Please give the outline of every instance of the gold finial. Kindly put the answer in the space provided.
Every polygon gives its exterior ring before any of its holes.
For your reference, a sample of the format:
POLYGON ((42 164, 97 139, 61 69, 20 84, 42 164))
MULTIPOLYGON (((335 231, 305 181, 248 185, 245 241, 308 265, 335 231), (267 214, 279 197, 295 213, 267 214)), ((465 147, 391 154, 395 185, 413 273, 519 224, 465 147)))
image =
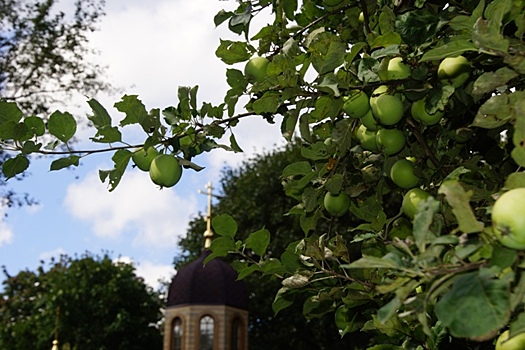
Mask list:
MULTIPOLYGON (((207 221, 207 228, 204 234, 205 241, 204 245, 205 249, 209 249, 211 245, 212 239, 214 234, 211 225, 212 214, 211 209, 212 196, 213 196, 212 192, 213 188, 211 182, 207 183, 206 188, 207 189, 206 193, 208 197, 207 210, 206 223, 207 221)), ((202 193, 204 192, 200 191, 198 192, 202 193)))
POLYGON ((54 332, 55 334, 55 338, 52 343, 53 345, 51 350, 58 350, 58 339, 59 323, 60 313, 60 309, 58 306, 55 311, 55 328, 54 332))

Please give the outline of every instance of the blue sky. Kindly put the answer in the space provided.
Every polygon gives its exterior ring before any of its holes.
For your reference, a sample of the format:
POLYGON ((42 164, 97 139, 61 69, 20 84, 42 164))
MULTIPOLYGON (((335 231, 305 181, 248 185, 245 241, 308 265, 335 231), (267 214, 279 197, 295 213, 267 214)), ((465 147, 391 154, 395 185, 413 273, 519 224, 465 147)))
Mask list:
MULTIPOLYGON (((283 143, 278 124, 270 125, 256 118, 240 122, 236 136, 245 154, 232 154, 219 149, 194 160, 207 168, 201 172, 185 171, 179 184, 172 188, 160 190, 149 179, 148 174, 130 167, 116 190, 110 193, 98 177, 98 170, 111 168, 111 153, 84 158, 80 167, 74 169, 49 172, 50 159, 33 159, 29 171, 30 176, 22 181, 9 180, 9 186, 19 192, 28 193, 39 202, 37 206, 1 209, 7 216, 0 224, 0 266, 5 266, 11 275, 23 269, 34 270, 42 259, 46 261, 61 254, 76 255, 87 251, 97 254, 109 251, 115 259, 119 257, 135 264, 138 274, 155 287, 159 278, 168 280, 174 273, 171 263, 177 251, 176 244, 178 237, 185 234, 188 222, 199 213, 206 211, 206 197, 197 191, 204 190, 207 182, 218 183, 220 171, 225 165, 236 166, 244 158, 283 143)), ((99 26, 100 30, 91 35, 91 46, 101 52, 97 57, 89 58, 108 66, 108 80, 124 90, 121 94, 93 96, 99 100, 116 120, 121 116, 112 106, 124 94, 137 94, 147 108, 162 108, 176 104, 177 87, 183 85, 199 85, 200 101, 221 102, 226 90, 225 73, 227 66, 213 55, 221 37, 236 38, 224 28, 214 28, 213 17, 221 8, 234 9, 235 1, 194 0, 190 1, 174 0, 133 1, 114 0, 108 2, 105 16, 99 26)), ((65 107, 59 106, 61 110, 67 109, 83 119, 88 111, 85 97, 80 96, 65 107)), ((140 135, 132 131, 125 135, 130 142, 142 142, 140 135)), ((93 135, 93 130, 81 130, 81 139, 86 140, 93 135)), ((81 142, 76 148, 94 148, 87 142, 81 142)), ((63 0, 65 9, 68 2, 63 0)))

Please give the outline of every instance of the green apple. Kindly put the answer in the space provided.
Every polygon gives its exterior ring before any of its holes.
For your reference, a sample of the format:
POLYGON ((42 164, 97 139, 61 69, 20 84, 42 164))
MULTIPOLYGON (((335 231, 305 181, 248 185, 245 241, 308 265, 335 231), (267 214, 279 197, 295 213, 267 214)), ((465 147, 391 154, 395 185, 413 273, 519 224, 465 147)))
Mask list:
POLYGON ((340 217, 347 213, 350 206, 350 198, 345 192, 341 192, 335 195, 327 191, 324 198, 324 204, 325 208, 330 215, 340 217))
POLYGON ((388 90, 388 86, 384 85, 381 85, 373 91, 371 96, 369 100, 370 108, 373 109, 376 102, 378 98, 379 97, 383 95, 387 94, 388 90))
POLYGON ((336 325, 339 331, 342 335, 351 332, 357 331, 360 327, 356 324, 357 314, 350 309, 343 305, 339 306, 334 315, 336 325))
POLYGON ((524 210, 525 206, 525 188, 515 188, 506 192, 497 199, 492 209, 491 220, 492 218, 493 231, 496 236, 504 246, 511 248, 520 250, 525 249, 525 214, 524 210))
POLYGON ((368 96, 363 91, 355 90, 351 90, 347 96, 343 97, 344 103, 342 108, 344 112, 352 118, 356 118, 355 119, 363 117, 370 109, 368 96))
POLYGON ((156 184, 162 187, 171 187, 175 185, 180 179, 182 174, 182 167, 176 157, 166 154, 161 154, 154 158, 152 162, 149 170, 149 174, 152 181, 156 184))
POLYGON ((464 84, 469 77, 471 69, 470 65, 468 61, 465 57, 460 55, 456 57, 448 57, 442 60, 439 64, 437 74, 438 74, 438 78, 442 83, 454 86, 455 88, 459 87, 464 84))
POLYGON ((244 72, 246 77, 249 79, 252 79, 257 82, 261 82, 265 79, 269 62, 268 58, 262 57, 255 57, 250 59, 245 66, 244 72))
POLYGON ((444 111, 438 111, 433 114, 429 114, 426 109, 426 98, 415 101, 411 106, 411 114, 413 118, 419 121, 428 126, 437 124, 441 120, 444 115, 444 111))
POLYGON ((525 333, 520 333, 509 339, 510 331, 506 330, 499 336, 496 343, 495 350, 516 350, 525 349, 525 333))
POLYGON ((399 152, 404 148, 406 140, 403 132, 397 129, 381 129, 377 131, 376 140, 377 146, 381 152, 387 155, 391 155, 395 154, 399 152))
POLYGON ((410 219, 414 219, 415 215, 418 210, 419 203, 427 199, 430 195, 429 193, 419 188, 413 188, 406 193, 403 198, 402 205, 402 209, 403 213, 409 217, 410 219))
POLYGON ((373 114, 371 110, 369 110, 364 116, 360 118, 361 123, 370 131, 376 131, 379 129, 379 125, 373 114))
POLYGON ((368 130, 364 125, 360 125, 356 132, 356 137, 360 144, 363 149, 374 152, 378 151, 378 149, 376 141, 376 133, 377 132, 368 130))
POLYGON ((383 94, 378 97, 377 98, 372 106, 372 113, 381 124, 389 126, 394 125, 399 122, 402 118, 404 113, 404 109, 402 101, 398 97, 391 95, 387 95, 383 94))
POLYGON ((361 11, 358 17, 358 22, 362 24, 365 22, 364 13, 362 12, 361 11))
POLYGON ((147 150, 142 147, 136 149, 132 156, 132 160, 139 169, 143 171, 149 171, 151 163, 155 157, 159 155, 159 152, 153 147, 146 148, 147 150))
POLYGON ((411 71, 409 66, 404 63, 402 57, 395 57, 389 60, 387 71, 388 80, 392 80, 405 79, 411 76, 411 71))
POLYGON ((414 174, 414 167, 412 162, 406 159, 401 159, 395 162, 390 170, 390 177, 395 184, 400 187, 405 189, 409 189, 414 187, 418 185, 419 181, 419 177, 414 174))

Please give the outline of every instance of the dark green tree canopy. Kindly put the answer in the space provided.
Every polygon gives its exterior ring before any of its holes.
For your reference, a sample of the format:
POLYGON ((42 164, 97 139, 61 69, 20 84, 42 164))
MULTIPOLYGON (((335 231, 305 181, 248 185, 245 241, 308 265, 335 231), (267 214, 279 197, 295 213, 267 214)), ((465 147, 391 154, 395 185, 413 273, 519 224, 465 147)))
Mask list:
POLYGON ((0 293, 0 348, 18 350, 49 350, 56 335, 60 344, 71 349, 96 350, 109 349, 160 349, 162 340, 158 326, 161 319, 161 308, 162 304, 160 296, 144 283, 143 279, 135 275, 135 268, 131 264, 113 261, 109 255, 97 256, 87 253, 78 258, 63 256, 57 261, 52 260, 47 267, 44 262, 34 271, 25 270, 12 277, 4 268, 3 292, 0 293))

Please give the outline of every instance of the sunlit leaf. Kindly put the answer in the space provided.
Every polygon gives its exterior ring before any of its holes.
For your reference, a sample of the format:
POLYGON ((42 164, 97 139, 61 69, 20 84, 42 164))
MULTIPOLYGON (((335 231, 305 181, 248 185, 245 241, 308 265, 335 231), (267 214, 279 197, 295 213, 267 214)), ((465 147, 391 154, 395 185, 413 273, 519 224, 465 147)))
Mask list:
POLYGON ((448 203, 452 208, 453 213, 457 220, 459 225, 458 229, 465 233, 483 232, 484 226, 485 225, 477 220, 470 205, 470 199, 473 193, 466 192, 457 180, 448 180, 440 186, 438 193, 443 194, 448 203))
POLYGON ((233 238, 237 231, 237 224, 233 217, 227 214, 220 214, 222 215, 215 216, 212 220, 212 224, 215 231, 218 235, 233 238))

